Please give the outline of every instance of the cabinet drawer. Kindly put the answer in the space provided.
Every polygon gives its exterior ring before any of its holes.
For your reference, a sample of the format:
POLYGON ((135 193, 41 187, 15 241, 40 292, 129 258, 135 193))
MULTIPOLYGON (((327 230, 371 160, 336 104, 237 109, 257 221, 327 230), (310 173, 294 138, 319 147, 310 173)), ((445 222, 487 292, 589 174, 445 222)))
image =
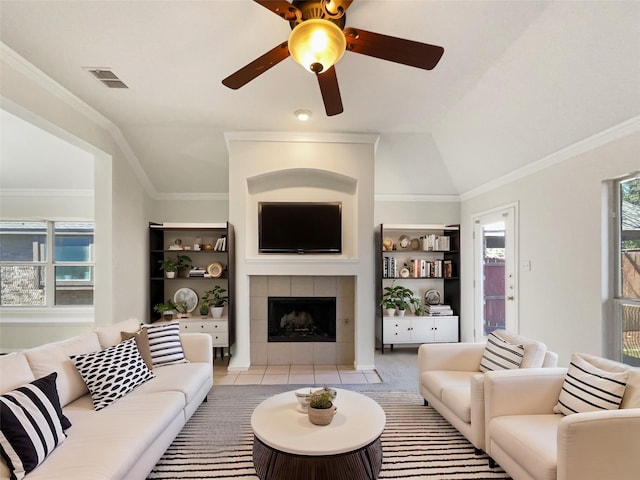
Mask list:
POLYGON ((228 332, 213 332, 215 333, 210 333, 212 340, 213 347, 228 347, 228 332))
POLYGON ((210 320, 202 320, 200 321, 188 320, 186 321, 180 321, 180 327, 181 331, 185 332, 194 333, 207 333, 228 332, 228 322, 225 320, 218 320, 214 321, 210 320))

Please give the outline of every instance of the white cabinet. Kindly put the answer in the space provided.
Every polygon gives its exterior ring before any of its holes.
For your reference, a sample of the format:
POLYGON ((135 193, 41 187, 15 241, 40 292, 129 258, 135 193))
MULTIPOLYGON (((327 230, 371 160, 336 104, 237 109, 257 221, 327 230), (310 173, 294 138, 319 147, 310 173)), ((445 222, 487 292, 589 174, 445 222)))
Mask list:
POLYGON ((180 319, 180 328, 181 332, 190 333, 208 333, 212 338, 213 349, 220 348, 224 349, 229 347, 229 337, 228 318, 222 318, 214 320, 206 319, 180 319))
POLYGON ((411 316, 399 317, 383 317, 384 329, 383 345, 404 344, 434 343, 441 342, 458 342, 458 316, 453 316, 431 317, 427 316, 417 317, 411 316))

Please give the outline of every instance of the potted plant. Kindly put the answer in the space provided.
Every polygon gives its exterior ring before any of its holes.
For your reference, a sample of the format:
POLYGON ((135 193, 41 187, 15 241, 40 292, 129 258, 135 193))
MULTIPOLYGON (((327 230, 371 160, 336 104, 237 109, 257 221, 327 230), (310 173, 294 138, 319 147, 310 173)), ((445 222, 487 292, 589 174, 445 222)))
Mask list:
POLYGON ((330 424, 336 412, 336 408, 332 401, 335 397, 331 390, 326 388, 313 392, 310 397, 308 407, 307 409, 310 422, 316 425, 324 426, 330 424))
POLYGON ((173 313, 176 308, 176 304, 169 298, 166 302, 154 305, 154 311, 161 314, 161 318, 167 320, 171 320, 173 317, 173 313))
POLYGON ((218 285, 215 285, 213 289, 205 292, 202 299, 210 307, 212 316, 214 318, 221 318, 224 307, 224 304, 228 302, 228 296, 224 294, 227 290, 218 285))
POLYGON ((187 302, 183 300, 180 301, 176 302, 175 303, 175 309, 177 310, 178 314, 178 318, 186 318, 188 317, 187 306, 187 302))
POLYGON ((190 270, 192 266, 192 261, 190 257, 186 255, 182 255, 178 254, 176 259, 178 275, 181 276, 188 276, 190 270))
POLYGON ((207 317, 209 313, 209 308, 210 308, 207 302, 203 300, 203 301, 200 302, 199 308, 199 312, 201 315, 201 316, 203 319, 207 317))
POLYGON ((413 291, 401 285, 393 285, 385 287, 383 296, 380 305, 387 310, 388 316, 393 316, 397 309, 399 316, 403 316, 407 309, 413 304, 415 312, 417 308, 421 311, 421 307, 419 299, 415 297, 413 291))
POLYGON ((164 271, 166 278, 175 278, 176 274, 178 270, 178 264, 176 259, 171 258, 167 258, 163 260, 159 260, 160 264, 160 269, 164 271))

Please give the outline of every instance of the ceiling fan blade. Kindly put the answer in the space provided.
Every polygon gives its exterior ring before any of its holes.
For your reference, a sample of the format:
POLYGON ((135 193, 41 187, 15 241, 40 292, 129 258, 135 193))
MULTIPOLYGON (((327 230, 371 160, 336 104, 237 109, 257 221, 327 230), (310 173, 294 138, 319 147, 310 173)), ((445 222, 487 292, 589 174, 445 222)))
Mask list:
POLYGON ((301 16, 299 9, 286 0, 255 0, 253 1, 259 4, 271 11, 287 21, 296 20, 296 16, 297 12, 301 16))
POLYGON ((260 57, 243 67, 223 80, 222 84, 232 89, 237 89, 243 86, 286 58, 290 55, 286 41, 282 43, 260 57))
POLYGON ((347 44, 347 50, 357 53, 374 57, 393 62, 428 70, 434 69, 445 51, 442 47, 399 38, 376 33, 356 28, 345 28, 345 33, 347 44))
POLYGON ((333 116, 344 112, 335 69, 333 66, 326 71, 316 75, 317 77, 323 100, 327 116, 333 116))

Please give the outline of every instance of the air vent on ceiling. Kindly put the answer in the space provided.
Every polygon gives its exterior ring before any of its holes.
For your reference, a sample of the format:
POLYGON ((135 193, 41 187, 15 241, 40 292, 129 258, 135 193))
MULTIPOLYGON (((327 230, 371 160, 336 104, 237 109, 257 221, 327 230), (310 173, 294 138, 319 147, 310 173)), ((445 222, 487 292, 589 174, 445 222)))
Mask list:
POLYGON ((85 67, 86 70, 90 72, 93 76, 106 86, 109 88, 128 88, 128 86, 117 77, 111 70, 107 68, 85 67))

